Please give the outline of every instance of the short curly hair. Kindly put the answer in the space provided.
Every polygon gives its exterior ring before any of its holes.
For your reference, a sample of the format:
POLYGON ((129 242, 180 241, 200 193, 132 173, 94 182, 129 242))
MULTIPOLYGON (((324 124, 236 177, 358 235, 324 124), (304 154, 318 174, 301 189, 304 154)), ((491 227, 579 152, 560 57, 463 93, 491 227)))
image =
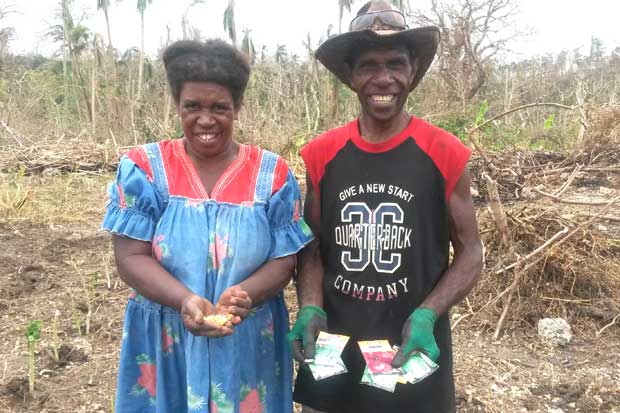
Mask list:
POLYGON ((222 40, 213 39, 203 42, 189 40, 177 41, 165 49, 163 56, 163 60, 167 75, 168 83, 175 102, 179 103, 180 95, 184 82, 193 81, 207 81, 216 83, 229 89, 236 108, 240 106, 250 75, 250 66, 245 56, 235 48, 222 40))

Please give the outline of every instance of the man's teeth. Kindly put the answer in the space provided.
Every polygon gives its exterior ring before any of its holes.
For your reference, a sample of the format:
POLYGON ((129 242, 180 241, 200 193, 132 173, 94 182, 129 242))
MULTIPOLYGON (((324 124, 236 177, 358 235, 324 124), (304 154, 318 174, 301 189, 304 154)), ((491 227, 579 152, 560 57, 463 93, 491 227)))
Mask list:
POLYGON ((198 135, 198 137, 201 141, 205 142, 209 142, 215 139, 216 134, 202 134, 198 135))
POLYGON ((389 102, 393 100, 394 96, 395 95, 371 95, 371 99, 376 102, 389 102))

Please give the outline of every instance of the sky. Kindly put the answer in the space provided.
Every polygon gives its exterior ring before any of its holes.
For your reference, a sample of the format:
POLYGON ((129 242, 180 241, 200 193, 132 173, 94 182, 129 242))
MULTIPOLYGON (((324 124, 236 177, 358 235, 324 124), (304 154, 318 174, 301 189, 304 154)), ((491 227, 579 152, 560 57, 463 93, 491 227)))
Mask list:
MULTIPOLYGON (((592 35, 602 39, 608 53, 620 44, 620 29, 617 22, 620 15, 620 0, 590 0, 586 2, 573 0, 515 0, 519 5, 520 12, 515 21, 515 30, 531 34, 511 44, 510 60, 580 48, 587 55, 592 35)), ((243 36, 243 30, 250 29, 252 38, 257 49, 264 44, 269 53, 274 53, 278 44, 285 44, 289 52, 304 56, 306 51, 303 45, 309 33, 313 47, 317 46, 320 39, 325 37, 329 26, 333 25, 332 34, 338 30, 338 0, 236 0, 236 15, 237 35, 240 40, 243 36)), ((207 0, 187 10, 191 0, 154 0, 145 11, 145 47, 148 54, 155 55, 166 41, 168 29, 172 40, 182 38, 181 21, 183 13, 187 12, 190 24, 199 29, 203 37, 226 37, 222 24, 223 13, 228 0, 207 0)), ((9 6, 13 11, 0 24, 13 27, 17 35, 10 45, 12 53, 27 53, 34 52, 49 56, 59 47, 44 37, 45 30, 54 23, 59 0, 0 0, 0 5, 9 6)), ((110 18, 113 45, 121 52, 140 45, 140 20, 136 8, 136 0, 111 0, 110 18)), ((107 34, 103 14, 96 9, 96 0, 73 0, 72 11, 75 20, 83 18, 82 22, 93 31, 101 34, 107 43, 107 34)), ((424 8, 431 0, 410 0, 411 5, 424 8)), ((362 5, 364 1, 359 0, 353 3, 353 13, 362 5)), ((347 27, 351 17, 348 13, 343 20, 343 27, 347 27)))

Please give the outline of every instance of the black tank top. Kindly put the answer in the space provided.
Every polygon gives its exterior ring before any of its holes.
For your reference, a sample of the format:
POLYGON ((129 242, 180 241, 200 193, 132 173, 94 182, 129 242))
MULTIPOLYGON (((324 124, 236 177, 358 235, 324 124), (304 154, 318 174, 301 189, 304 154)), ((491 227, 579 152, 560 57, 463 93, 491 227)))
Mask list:
POLYGON ((439 370, 423 382, 413 385, 398 385, 394 394, 359 384, 365 363, 357 345, 358 340, 388 339, 392 344, 401 345, 401 329, 407 318, 432 290, 448 267, 450 238, 447 211, 447 202, 469 158, 470 150, 452 135, 417 118, 412 118, 408 127, 399 134, 380 144, 371 144, 361 139, 357 120, 321 135, 303 148, 301 154, 321 205, 320 246, 324 269, 323 292, 329 332, 348 335, 352 338, 343 353, 343 359, 349 370, 348 374, 316 382, 303 369, 299 374, 295 390, 295 400, 321 410, 342 409, 358 412, 450 412, 454 410, 454 389, 449 321, 446 314, 436 323, 435 336, 440 349, 439 370))

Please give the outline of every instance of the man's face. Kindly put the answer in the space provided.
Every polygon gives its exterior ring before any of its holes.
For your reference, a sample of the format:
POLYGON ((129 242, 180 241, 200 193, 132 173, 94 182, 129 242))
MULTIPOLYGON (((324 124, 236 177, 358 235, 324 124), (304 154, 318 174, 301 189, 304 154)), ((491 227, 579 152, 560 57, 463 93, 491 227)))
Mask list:
POLYGON ((409 53, 402 49, 379 49, 362 52, 354 62, 351 73, 351 86, 358 96, 364 115, 381 122, 389 121, 401 112, 409 93, 409 89, 415 74, 415 68, 409 53))

